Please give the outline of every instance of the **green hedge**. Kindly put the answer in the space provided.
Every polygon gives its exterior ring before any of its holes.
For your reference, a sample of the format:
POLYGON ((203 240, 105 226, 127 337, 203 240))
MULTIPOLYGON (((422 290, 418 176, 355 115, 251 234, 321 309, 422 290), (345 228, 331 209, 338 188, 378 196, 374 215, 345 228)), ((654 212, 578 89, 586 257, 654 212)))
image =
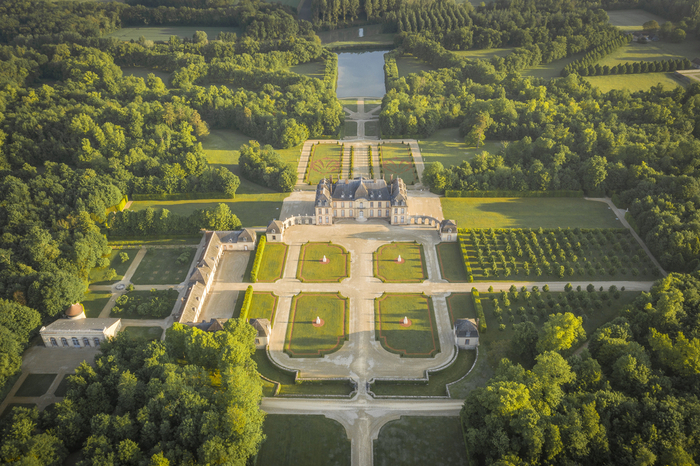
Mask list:
POLYGON ((478 324, 479 328, 479 332, 484 332, 487 330, 487 326, 482 304, 480 299, 478 290, 473 287, 472 290, 472 296, 476 311, 479 320, 478 324))
POLYGON ((471 191, 445 190, 445 197, 460 197, 481 198, 516 197, 584 197, 584 192, 582 191, 559 190, 545 191, 514 191, 504 190, 482 191, 471 191))
POLYGON ((261 264, 265 248, 266 242, 266 235, 260 235, 255 257, 253 265, 250 274, 250 278, 253 283, 257 282, 257 277, 261 264))
POLYGON ((474 282, 473 273, 469 260, 464 236, 460 234, 458 237, 460 247, 463 260, 463 264, 468 278, 468 282, 470 283, 474 282))
POLYGON ((337 54, 331 52, 325 49, 324 48, 323 55, 325 58, 325 65, 324 76, 323 81, 325 86, 329 89, 335 91, 337 86, 338 72, 338 58, 337 54))
POLYGON ((214 192, 202 193, 196 192, 198 193, 174 193, 168 194, 164 193, 142 194, 132 194, 132 200, 137 201, 162 200, 187 200, 210 199, 226 199, 230 197, 223 193, 219 192, 214 192))
POLYGON ((247 288, 241 309, 239 317, 247 321, 253 297, 254 292, 253 291, 253 287, 249 285, 247 288))
POLYGON ((402 55, 402 51, 400 49, 396 49, 396 50, 389 52, 384 55, 385 65, 384 64, 385 76, 385 86, 388 91, 395 87, 399 79, 399 74, 396 59, 397 58, 402 55))

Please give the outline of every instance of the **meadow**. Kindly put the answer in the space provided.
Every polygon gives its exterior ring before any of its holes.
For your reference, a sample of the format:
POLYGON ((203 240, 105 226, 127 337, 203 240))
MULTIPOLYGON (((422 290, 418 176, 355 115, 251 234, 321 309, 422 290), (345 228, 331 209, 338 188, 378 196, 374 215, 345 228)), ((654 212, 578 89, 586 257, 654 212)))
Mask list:
POLYGON ((396 63, 398 68, 399 73, 399 77, 405 77, 409 74, 414 73, 419 73, 423 71, 430 71, 436 69, 424 61, 410 54, 404 54, 396 59, 396 63))
POLYGON ((678 86, 682 86, 685 84, 674 78, 672 73, 639 73, 641 74, 603 76, 587 77, 583 78, 593 86, 597 87, 603 92, 607 92, 618 89, 625 89, 631 92, 643 91, 647 91, 653 86, 661 84, 665 90, 669 90, 678 86))
POLYGON ((654 20, 661 26, 666 20, 656 15, 640 9, 631 9, 627 10, 607 11, 610 24, 616 26, 625 31, 639 31, 643 30, 642 25, 646 22, 654 20))
POLYGON ((128 27, 120 29, 107 35, 107 37, 112 37, 126 41, 137 40, 143 36, 146 40, 159 41, 168 41, 171 36, 176 36, 182 38, 192 38, 196 31, 202 31, 206 33, 209 40, 215 40, 220 32, 232 32, 241 35, 241 29, 233 27, 183 26, 160 26, 156 27, 128 27))
POLYGON ((476 155, 486 152, 493 154, 498 154, 502 147, 502 143, 498 141, 487 141, 478 148, 464 144, 464 138, 459 136, 459 128, 445 128, 437 131, 427 138, 418 141, 424 163, 440 162, 447 168, 453 165, 460 165, 462 161, 473 159, 476 155))

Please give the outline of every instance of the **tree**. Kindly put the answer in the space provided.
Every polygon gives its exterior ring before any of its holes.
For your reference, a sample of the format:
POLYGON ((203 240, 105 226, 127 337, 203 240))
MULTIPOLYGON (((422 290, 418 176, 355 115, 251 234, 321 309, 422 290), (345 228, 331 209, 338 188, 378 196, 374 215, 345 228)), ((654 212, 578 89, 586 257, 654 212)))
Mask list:
POLYGON ((30 286, 28 296, 31 307, 42 310, 47 316, 54 316, 65 310, 70 305, 79 302, 82 300, 86 287, 85 283, 78 278, 62 270, 57 270, 53 272, 44 272, 36 274, 33 282, 30 286))
POLYGON ((605 157, 601 157, 596 155, 587 160, 584 165, 584 175, 583 173, 584 185, 588 192, 594 192, 600 189, 607 176, 607 161, 605 157))
POLYGON ((125 263, 129 261, 129 257, 127 253, 125 252, 120 252, 119 255, 119 257, 122 263, 125 263))
POLYGON ((652 20, 645 22, 643 25, 643 29, 646 31, 655 32, 659 29, 659 25, 657 21, 653 20, 652 20))
POLYGON ((533 364, 537 353, 537 347, 538 333, 535 323, 528 321, 513 325, 514 331, 514 335, 511 341, 511 349, 516 354, 520 354, 529 364, 533 364))
POLYGON ((490 116, 487 112, 481 112, 477 114, 471 129, 465 138, 465 143, 469 146, 476 146, 477 150, 484 141, 486 137, 485 133, 488 128, 493 122, 490 116))
POLYGON ((447 181, 444 167, 441 162, 434 162, 429 164, 428 164, 423 173, 422 183, 431 188, 434 192, 439 193, 444 192, 447 181))
POLYGON ((207 44, 208 42, 208 37, 206 32, 202 31, 196 31, 193 35, 193 42, 197 44, 207 44))
POLYGON ((15 407, 4 422, 0 431, 0 460, 5 464, 57 465, 62 464, 68 453, 61 442, 54 434, 38 431, 39 412, 35 408, 15 407))
POLYGON ((563 351, 567 350, 577 343, 586 339, 586 335, 582 323, 582 318, 578 317, 571 313, 567 312, 550 315, 548 320, 544 325, 539 337, 537 345, 537 350, 541 353, 547 351, 563 351))

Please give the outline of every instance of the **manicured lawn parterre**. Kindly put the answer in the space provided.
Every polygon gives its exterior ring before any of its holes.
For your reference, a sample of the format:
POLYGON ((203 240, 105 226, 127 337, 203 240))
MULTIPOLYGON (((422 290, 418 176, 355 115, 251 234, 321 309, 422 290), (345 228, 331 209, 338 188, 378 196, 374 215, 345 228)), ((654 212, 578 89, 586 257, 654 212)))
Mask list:
POLYGON ((498 154, 502 147, 501 141, 487 141, 477 149, 475 146, 469 146, 464 143, 464 138, 460 137, 458 128, 445 128, 437 131, 427 138, 419 141, 419 145, 421 150, 421 155, 425 164, 436 162, 442 163, 444 167, 448 168, 453 165, 459 165, 465 160, 471 160, 478 154, 485 152, 493 154, 498 154))
POLYGON ((441 198, 441 202, 444 218, 454 219, 460 228, 569 228, 619 228, 621 224, 605 203, 586 200, 582 198, 441 198))
POLYGON ((455 242, 445 242, 437 244, 436 249, 442 278, 451 283, 462 283, 467 282, 467 278, 466 272, 461 255, 461 251, 459 243, 455 242))
POLYGON ((375 330, 376 338, 387 351, 398 354, 403 357, 432 357, 440 352, 439 336, 434 314, 432 299, 424 294, 404 294, 386 293, 381 297, 375 299, 375 330), (404 318, 408 318, 408 325, 404 324, 404 318))
POLYGON ((67 393, 69 387, 68 386, 68 377, 73 374, 65 374, 54 392, 54 396, 61 397, 65 397, 67 393))
POLYGON ((467 374, 475 363, 476 357, 476 350, 460 350, 457 357, 453 363, 446 368, 439 371, 429 373, 429 381, 424 383, 396 381, 378 380, 371 384, 371 389, 374 394, 378 396, 448 396, 446 386, 459 380, 467 374))
POLYGON ((441 466, 465 466, 469 465, 459 417, 429 416, 402 416, 399 420, 390 421, 381 428, 377 439, 374 443, 374 466, 422 465, 441 466))
POLYGON ((289 323, 287 329, 284 351, 292 357, 322 357, 340 349, 349 336, 349 312, 348 299, 337 293, 300 293, 292 299, 289 323), (318 316, 321 321, 321 325, 315 324, 318 316))
MULTIPOLYGON (((381 107, 381 100, 375 99, 365 99, 364 102, 364 110, 365 112, 369 112, 373 110, 374 108, 381 107)), ((375 112, 375 116, 379 114, 379 112, 375 112)))
POLYGON ((377 120, 373 120, 371 121, 366 121, 365 124, 365 136, 379 136, 379 124, 377 120))
POLYGON ((346 120, 344 126, 344 136, 349 137, 357 136, 358 123, 354 121, 348 120, 346 120))
POLYGON ((322 415, 267 415, 263 428, 266 439, 262 444, 257 457, 256 466, 349 466, 351 458, 351 443, 344 428, 341 424, 322 415))
POLYGON ((308 183, 315 186, 321 179, 333 177, 337 179, 341 173, 342 159, 341 145, 337 144, 316 144, 312 149, 312 153, 310 157, 307 176, 308 183))
POLYGON ((162 337, 163 330, 161 327, 155 326, 150 327, 128 326, 121 331, 128 335, 130 339, 135 340, 158 340, 162 337))
POLYGON ((422 60, 410 54, 405 54, 402 56, 397 58, 396 61, 399 73, 399 77, 405 77, 412 73, 419 73, 423 71, 430 71, 435 69, 430 65, 422 60))
POLYGON ((121 280, 136 256, 139 250, 137 249, 119 249, 113 248, 108 258, 110 262, 108 266, 103 268, 94 268, 90 271, 89 280, 90 284, 102 285, 115 283, 121 280), (120 255, 122 253, 127 253, 128 259, 124 262, 122 262, 120 255), (116 274, 113 278, 108 279, 110 269, 114 269, 116 274))
POLYGON ((266 227, 272 218, 278 218, 282 206, 282 202, 290 194, 286 193, 270 193, 266 194, 237 194, 235 199, 182 200, 172 201, 157 200, 153 201, 134 201, 130 208, 136 211, 152 207, 156 209, 167 209, 174 214, 188 216, 198 209, 208 209, 216 207, 221 203, 226 204, 239 219, 244 227, 266 227))
POLYGON ((56 378, 57 374, 55 373, 48 374, 29 374, 24 381, 15 394, 16 397, 39 397, 45 395, 56 378))
POLYGON ((408 186, 418 181, 410 148, 407 144, 381 144, 379 146, 381 157, 382 173, 387 180, 392 176, 401 178, 408 186))
POLYGON ((274 321, 277 305, 279 299, 278 296, 271 292, 254 292, 253 297, 248 315, 248 319, 268 319, 273 327, 274 325, 274 321))
POLYGON ((303 282, 339 282, 348 277, 350 272, 350 255, 344 247, 333 243, 309 242, 301 246, 299 258, 299 264, 297 274, 297 278, 303 282), (325 256, 327 262, 322 262, 325 256))
POLYGON ((172 284, 178 284, 185 280, 188 271, 195 254, 196 248, 169 248, 165 249, 153 248, 149 248, 131 279, 132 283, 139 285, 172 284), (181 264, 177 264, 177 259, 187 252, 189 259, 181 264))
POLYGON ((173 309, 177 300, 179 294, 177 290, 171 289, 166 290, 132 291, 119 297, 115 306, 110 313, 110 317, 115 317, 131 319, 161 319, 169 316, 173 309), (123 299, 126 297, 125 304, 120 304, 119 298, 123 299), (140 308, 143 312, 138 312, 140 308))
POLYGON ((87 318, 97 318, 111 297, 111 293, 107 292, 94 292, 90 291, 85 294, 82 302, 85 312, 87 318))
POLYGON ((265 244, 265 249, 263 254, 263 258, 261 263, 257 281, 267 283, 274 282, 283 277, 287 257, 288 247, 285 243, 278 243, 270 242, 265 244))
POLYGON ((324 61, 313 61, 315 62, 304 63, 289 67, 288 71, 296 73, 310 77, 322 80, 324 79, 326 62, 324 61))
POLYGON ((136 40, 143 36, 146 40, 161 41, 168 41, 171 36, 177 36, 181 38, 192 38, 196 31, 201 31, 206 32, 209 40, 214 40, 218 36, 219 32, 232 32, 240 35, 241 31, 239 28, 225 27, 185 26, 162 26, 160 27, 128 27, 120 29, 107 35, 107 37, 114 37, 125 41, 136 40))
POLYGON ((414 242, 393 242, 378 248, 374 255, 374 275, 384 282, 395 283, 420 283, 427 279, 428 275, 425 264, 423 248, 421 244, 414 242), (403 262, 396 261, 400 255, 403 262))

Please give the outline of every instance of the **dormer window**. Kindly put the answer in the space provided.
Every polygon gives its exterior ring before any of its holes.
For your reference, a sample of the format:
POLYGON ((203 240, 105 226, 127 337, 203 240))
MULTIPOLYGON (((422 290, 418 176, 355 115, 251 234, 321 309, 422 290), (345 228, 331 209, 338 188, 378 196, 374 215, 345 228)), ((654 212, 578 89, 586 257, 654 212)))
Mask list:
POLYGON ((341 198, 344 198, 345 196, 345 194, 343 193, 341 193, 341 198))

